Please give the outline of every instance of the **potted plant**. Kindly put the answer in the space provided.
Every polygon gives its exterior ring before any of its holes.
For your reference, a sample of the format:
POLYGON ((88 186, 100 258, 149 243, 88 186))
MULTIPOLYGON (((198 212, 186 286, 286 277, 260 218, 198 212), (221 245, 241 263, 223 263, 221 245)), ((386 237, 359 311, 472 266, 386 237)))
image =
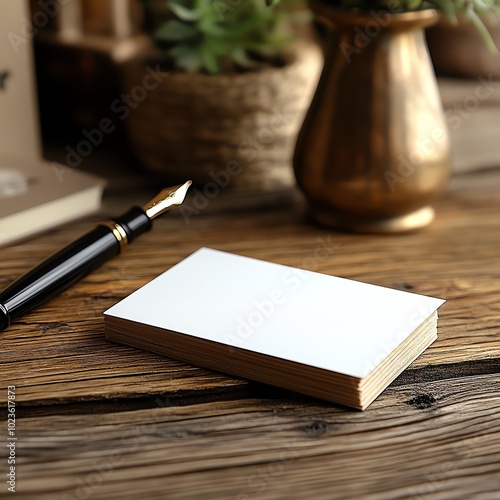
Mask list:
POLYGON ((426 45, 423 29, 439 21, 440 13, 450 15, 463 10, 473 22, 482 29, 477 13, 492 5, 482 1, 442 0, 310 0, 310 4, 318 19, 335 29, 331 38, 321 79, 298 139, 294 159, 294 166, 297 182, 308 199, 311 216, 320 223, 361 232, 392 232, 416 229, 429 223, 435 215, 430 203, 446 186, 450 168, 449 136, 435 77, 426 45))
POLYGON ((151 51, 146 58, 143 54, 122 64, 125 93, 132 94, 148 73, 153 75, 157 84, 128 110, 127 123, 132 145, 140 161, 151 171, 173 181, 182 181, 190 177, 199 185, 215 182, 222 186, 262 189, 270 186, 274 189, 294 184, 291 162, 295 138, 312 95, 321 63, 320 51, 314 43, 292 43, 296 37, 289 27, 292 19, 303 15, 303 11, 288 6, 276 8, 261 0, 244 0, 237 2, 218 0, 180 0, 164 1, 150 0, 144 2, 151 29, 151 51))

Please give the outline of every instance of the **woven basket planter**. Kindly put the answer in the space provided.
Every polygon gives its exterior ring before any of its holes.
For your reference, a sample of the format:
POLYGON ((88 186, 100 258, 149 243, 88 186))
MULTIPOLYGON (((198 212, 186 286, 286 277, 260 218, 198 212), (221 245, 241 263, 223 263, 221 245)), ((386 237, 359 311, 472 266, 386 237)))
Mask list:
MULTIPOLYGON (((182 182, 189 178, 200 186, 217 178, 229 178, 221 172, 229 172, 231 188, 279 189, 292 185, 294 180, 291 162, 296 137, 314 90, 322 61, 319 48, 312 43, 296 45, 288 64, 280 68, 272 67, 257 71, 231 75, 214 76, 201 74, 155 72, 157 86, 149 90, 141 102, 131 108, 127 121, 127 128, 133 148, 141 164, 149 171, 173 182, 182 182)), ((143 63, 137 60, 122 65, 124 89, 127 94, 134 95, 147 74, 143 63)), ((154 80, 150 77, 148 81, 150 88, 154 80)))

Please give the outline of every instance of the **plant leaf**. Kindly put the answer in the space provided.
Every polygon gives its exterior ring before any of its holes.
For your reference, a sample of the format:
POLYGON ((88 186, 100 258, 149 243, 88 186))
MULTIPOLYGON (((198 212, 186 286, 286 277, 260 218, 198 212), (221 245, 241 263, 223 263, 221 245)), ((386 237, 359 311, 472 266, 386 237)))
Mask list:
POLYGON ((189 72, 196 72, 200 70, 203 64, 198 49, 196 45, 186 45, 178 45, 172 48, 167 52, 170 57, 174 59, 177 66, 182 69, 189 72))
POLYGON ((468 18, 476 28, 482 37, 489 48, 493 53, 498 54, 499 51, 492 36, 477 13, 471 9, 466 11, 466 15, 468 18))
POLYGON ((245 68, 251 68, 257 66, 256 62, 249 58, 247 53, 244 49, 240 48, 238 48, 233 50, 232 55, 231 53, 232 58, 236 63, 245 68))
POLYGON ((168 2, 168 4, 173 13, 180 19, 184 21, 190 22, 197 21, 201 18, 201 11, 197 10, 190 9, 184 6, 174 2, 168 2))
POLYGON ((198 31, 195 26, 185 24, 176 20, 170 20, 163 24, 154 34, 154 40, 177 42, 191 40, 195 39, 198 35, 198 31))

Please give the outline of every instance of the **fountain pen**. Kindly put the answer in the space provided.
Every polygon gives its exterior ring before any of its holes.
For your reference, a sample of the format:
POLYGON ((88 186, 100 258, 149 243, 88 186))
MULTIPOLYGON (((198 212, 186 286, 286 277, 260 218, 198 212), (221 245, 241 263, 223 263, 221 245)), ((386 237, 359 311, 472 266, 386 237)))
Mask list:
POLYGON ((143 233, 149 231, 152 226, 152 220, 166 212, 172 207, 183 203, 191 181, 162 190, 156 197, 143 207, 135 206, 121 216, 99 224, 94 229, 51 256, 14 282, 0 293, 0 331, 5 329, 15 320, 59 294, 108 260, 120 253, 122 249, 143 233))

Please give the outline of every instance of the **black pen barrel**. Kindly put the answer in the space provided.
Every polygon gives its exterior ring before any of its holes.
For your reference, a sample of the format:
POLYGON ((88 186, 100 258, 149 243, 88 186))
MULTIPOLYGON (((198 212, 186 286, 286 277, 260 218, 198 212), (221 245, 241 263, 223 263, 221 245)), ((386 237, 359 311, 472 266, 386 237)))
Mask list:
POLYGON ((11 322, 59 294, 108 260, 120 253, 122 248, 140 234, 151 228, 151 221, 140 207, 134 207, 122 216, 99 226, 46 259, 33 269, 15 281, 10 286, 0 293, 0 330, 7 328, 11 322))
POLYGON ((5 325, 0 324, 0 328, 5 329, 11 322, 54 297, 106 261, 120 252, 120 244, 109 227, 99 226, 48 258, 33 269, 18 279, 0 294, 0 302, 8 316, 4 319, 5 325))

